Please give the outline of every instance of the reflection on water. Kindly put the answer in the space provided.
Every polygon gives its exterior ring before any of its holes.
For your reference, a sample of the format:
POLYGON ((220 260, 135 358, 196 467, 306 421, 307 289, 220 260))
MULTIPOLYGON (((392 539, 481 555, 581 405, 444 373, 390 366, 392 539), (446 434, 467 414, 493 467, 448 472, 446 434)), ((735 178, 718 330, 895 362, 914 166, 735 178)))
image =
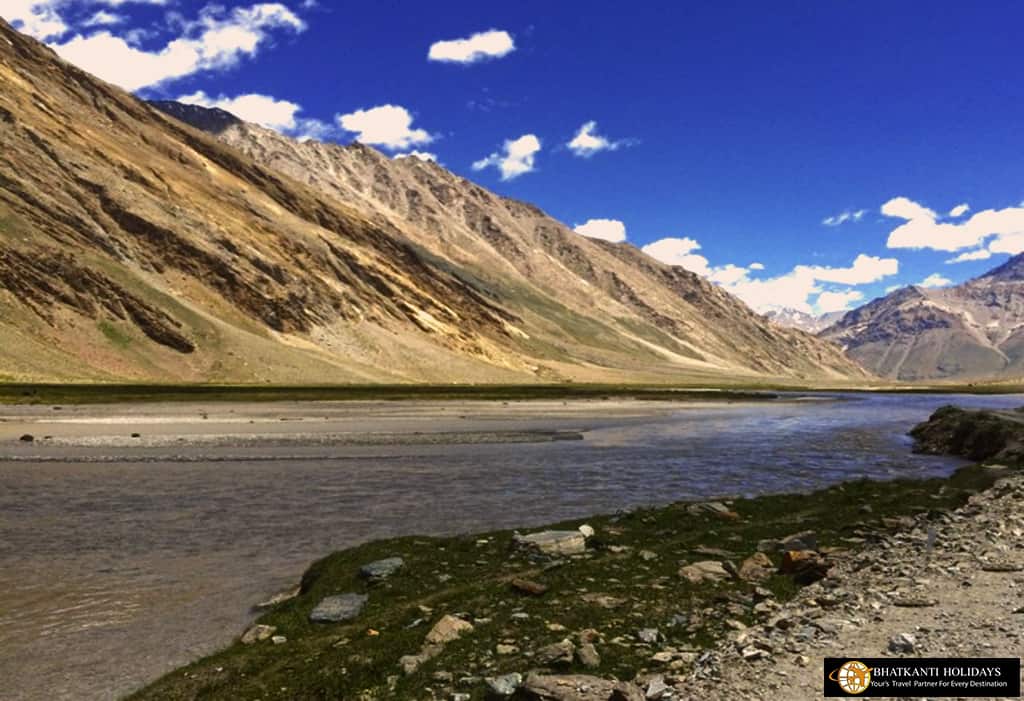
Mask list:
MULTIPOLYGON (((176 445, 171 459, 166 448, 47 445, 0 447, 0 675, 3 699, 115 698, 168 670, 223 645, 248 622, 248 605, 296 581, 308 562, 330 551, 370 539, 414 532, 437 534, 526 525, 641 505, 708 496, 806 490, 849 478, 945 475, 959 463, 950 459, 910 455, 906 430, 944 403, 1007 407, 1023 404, 1020 397, 887 396, 856 397, 847 401, 725 405, 660 406, 647 418, 590 415, 581 419, 491 415, 492 430, 591 429, 583 441, 500 444, 336 446, 327 450, 319 440, 287 440, 287 430, 275 425, 280 444, 254 447, 217 440, 176 445)), ((445 430, 426 413, 409 412, 404 430, 445 430)))

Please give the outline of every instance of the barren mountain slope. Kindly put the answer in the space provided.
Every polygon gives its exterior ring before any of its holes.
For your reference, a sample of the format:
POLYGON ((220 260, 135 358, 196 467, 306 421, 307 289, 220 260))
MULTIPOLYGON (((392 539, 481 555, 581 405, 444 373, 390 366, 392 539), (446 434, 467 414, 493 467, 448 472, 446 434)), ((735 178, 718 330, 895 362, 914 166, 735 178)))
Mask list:
POLYGON ((1024 375, 1024 255, 1018 255, 993 271, 958 286, 934 289, 911 287, 901 289, 846 314, 839 322, 822 332, 822 336, 841 345, 849 356, 881 376, 904 380, 943 379, 1002 379, 1024 375))
MULTIPOLYGON (((561 379, 627 381, 766 376, 832 377, 856 373, 858 369, 820 340, 777 331, 729 296, 688 273, 655 263, 630 247, 608 246, 582 239, 529 205, 503 200, 436 166, 410 160, 394 162, 365 147, 303 146, 329 157, 344 153, 350 169, 332 192, 318 175, 314 189, 292 179, 280 163, 248 156, 59 60, 51 50, 0 24, 0 378, 309 382, 382 381, 520 382, 561 379)), ((313 161, 294 174, 313 181, 313 161)), ((230 125, 230 114, 211 115, 230 125)))
POLYGON ((667 364, 700 372, 732 371, 791 377, 836 377, 862 374, 835 349, 803 333, 781 329, 766 322, 733 297, 694 274, 655 261, 632 246, 583 238, 531 205, 495 195, 436 164, 413 158, 390 159, 368 146, 295 141, 270 130, 238 121, 229 124, 220 111, 167 102, 154 104, 170 114, 214 134, 259 162, 359 208, 382 226, 390 226, 464 272, 520 317, 531 338, 527 345, 543 354, 545 364, 564 375, 586 377, 583 366, 566 365, 559 355, 590 364, 652 369, 667 364))

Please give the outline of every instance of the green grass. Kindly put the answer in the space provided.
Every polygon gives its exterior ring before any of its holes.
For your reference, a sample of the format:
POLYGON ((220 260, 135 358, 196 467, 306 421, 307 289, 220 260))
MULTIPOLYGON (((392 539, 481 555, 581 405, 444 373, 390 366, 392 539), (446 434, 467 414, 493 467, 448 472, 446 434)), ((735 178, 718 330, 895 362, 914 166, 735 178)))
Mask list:
MULTIPOLYGON (((312 565, 303 578, 302 595, 261 616, 259 622, 275 626, 289 640, 284 644, 237 645, 172 673, 131 697, 142 700, 430 698, 430 689, 439 690, 434 672, 484 676, 536 667, 524 654, 589 627, 601 632, 601 666, 594 671, 572 666, 566 670, 630 679, 640 668, 658 668, 649 657, 665 646, 699 650, 727 634, 725 619, 753 622, 751 584, 734 580, 718 585, 694 586, 678 578, 679 563, 717 558, 697 553, 700 546, 727 549, 737 563, 754 552, 759 541, 809 529, 817 531, 821 547, 850 547, 849 536, 868 537, 890 530, 882 520, 958 507, 968 495, 991 484, 995 471, 971 466, 948 479, 852 482, 809 494, 777 495, 731 502, 739 519, 690 514, 686 504, 564 522, 553 527, 575 528, 586 521, 598 531, 586 556, 546 570, 513 551, 511 531, 455 538, 401 538, 370 543, 331 555, 312 565), (429 627, 444 614, 459 612, 486 620, 409 677, 400 674, 398 658, 417 652, 429 627), (358 620, 350 624, 316 625, 308 622, 309 612, 323 596, 351 591, 369 593, 370 602, 358 620), (356 575, 361 564, 397 554, 406 560, 406 568, 382 585, 369 586, 356 575), (526 577, 550 587, 543 597, 527 597, 512 590, 507 582, 514 576, 526 577), (636 632, 645 627, 657 627, 668 640, 653 647, 637 643, 636 632), (584 601, 586 593, 611 595, 625 601, 621 607, 606 608, 584 601), (499 658, 494 647, 505 639, 515 641, 522 652, 499 658), (672 625, 676 615, 689 617, 690 625, 672 625), (637 556, 642 549, 656 554, 650 561, 637 556), (567 632, 549 630, 549 623, 565 626, 567 632), (529 614, 525 621, 512 618, 516 612, 529 614)), ((778 574, 764 584, 783 600, 793 595, 797 586, 778 574)), ((482 700, 482 683, 457 688, 482 700)))
POLYGON ((116 324, 105 320, 100 320, 97 325, 102 334, 115 346, 122 349, 127 348, 132 342, 131 336, 116 324))

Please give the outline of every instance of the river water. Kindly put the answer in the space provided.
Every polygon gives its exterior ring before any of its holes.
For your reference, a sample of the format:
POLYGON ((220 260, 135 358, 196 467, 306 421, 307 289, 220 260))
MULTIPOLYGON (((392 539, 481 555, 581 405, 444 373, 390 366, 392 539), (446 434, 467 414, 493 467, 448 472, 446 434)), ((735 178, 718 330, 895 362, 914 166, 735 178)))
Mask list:
POLYGON ((1007 408, 1024 404, 1023 396, 825 395, 794 401, 750 403, 668 403, 624 401, 401 403, 310 403, 0 408, 0 700, 115 699, 176 667, 226 644, 250 621, 250 605, 296 582, 309 562, 333 550, 377 538, 413 533, 444 534, 529 525, 681 499, 809 490, 846 479, 946 475, 961 463, 949 458, 911 455, 906 431, 942 404, 1007 408), (549 440, 551 431, 582 435, 582 440, 549 440), (35 435, 34 444, 17 441, 23 432, 35 435))

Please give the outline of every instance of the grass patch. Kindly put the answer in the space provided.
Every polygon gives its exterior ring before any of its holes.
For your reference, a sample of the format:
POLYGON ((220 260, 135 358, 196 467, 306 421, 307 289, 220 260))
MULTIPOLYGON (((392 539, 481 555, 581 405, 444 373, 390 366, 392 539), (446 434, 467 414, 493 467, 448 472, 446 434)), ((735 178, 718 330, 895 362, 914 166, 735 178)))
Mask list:
MULTIPOLYGON (((630 678, 641 668, 658 669, 650 656, 664 647, 699 650, 729 633, 725 620, 753 621, 752 584, 734 580, 715 585, 692 585, 676 575, 680 564, 707 559, 740 561, 754 552, 760 539, 777 539, 804 530, 815 530, 821 547, 858 547, 859 538, 869 541, 894 527, 892 519, 954 508, 994 481, 994 471, 975 466, 962 469, 948 479, 849 482, 809 494, 772 495, 729 502, 739 519, 694 512, 686 503, 564 522, 552 527, 573 529, 586 521, 598 531, 586 554, 547 568, 514 550, 509 530, 456 538, 401 538, 374 542, 327 556, 306 571, 300 596, 264 614, 258 622, 275 626, 287 643, 238 644, 170 674, 131 697, 138 700, 239 699, 429 698, 455 689, 484 699, 484 685, 478 681, 460 684, 457 679, 524 671, 537 666, 526 654, 586 628, 601 634, 599 669, 586 671, 574 663, 566 671, 630 678), (476 629, 406 677, 398 668, 399 657, 417 653, 427 631, 443 614, 465 613, 477 620, 476 629), (308 622, 309 612, 324 596, 346 592, 368 593, 370 601, 357 622, 317 626, 308 622), (358 577, 359 566, 390 555, 404 557, 407 566, 382 585, 370 586, 358 577), (549 587, 539 598, 520 595, 508 585, 511 577, 525 577, 549 587), (639 642, 636 632, 646 627, 658 628, 666 640, 654 646, 639 642), (514 643, 520 651, 499 657, 494 650, 500 642, 514 643), (622 601, 619 605, 602 606, 589 595, 605 595, 622 601), (453 673, 455 687, 438 681, 435 672, 453 673), (711 547, 729 552, 726 556, 700 552, 711 547)), ((794 595, 797 585, 777 575, 764 584, 782 601, 794 595)))
POLYGON ((131 345, 132 339, 130 335, 117 325, 106 320, 100 320, 97 325, 99 329, 104 336, 113 345, 119 348, 124 349, 131 345))

